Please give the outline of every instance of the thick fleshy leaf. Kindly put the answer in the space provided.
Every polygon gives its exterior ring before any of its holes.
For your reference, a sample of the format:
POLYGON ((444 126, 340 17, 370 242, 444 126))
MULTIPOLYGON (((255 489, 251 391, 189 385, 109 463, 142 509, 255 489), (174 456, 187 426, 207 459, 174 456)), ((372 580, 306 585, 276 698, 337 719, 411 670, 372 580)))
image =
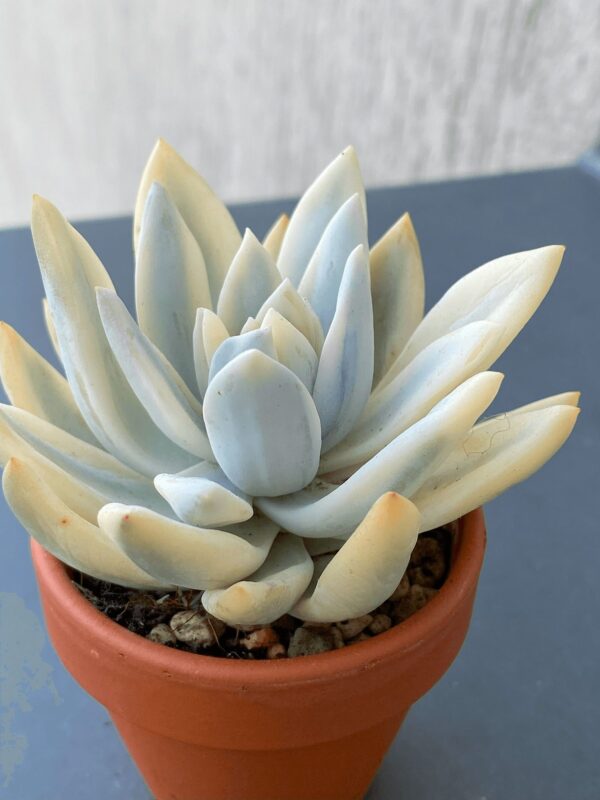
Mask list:
POLYGON ((249 495, 276 496, 296 491, 309 483, 315 476, 318 465, 321 437, 318 415, 311 397, 304 385, 290 370, 258 351, 253 350, 240 355, 223 368, 210 383, 205 398, 204 413, 208 436, 218 463, 231 481, 249 495))
MULTIPOLYGON (((13 455, 38 462, 31 454, 35 452, 109 500, 143 504, 162 512, 169 509, 156 491, 151 480, 127 466, 105 451, 79 439, 52 424, 16 407, 0 404, 0 458, 4 463, 13 455)), ((53 490, 57 490, 56 485, 50 481, 53 490)))
POLYGON ((260 326, 254 317, 249 317, 244 324, 240 332, 243 334, 251 331, 258 330, 260 326))
POLYGON ((324 339, 323 331, 319 319, 307 303, 294 288, 288 279, 285 279, 265 302, 256 316, 256 321, 261 325, 269 309, 273 309, 279 313, 305 336, 317 354, 321 352, 324 339))
POLYGON ((0 321, 0 376, 6 393, 12 404, 48 421, 83 440, 93 444, 99 444, 85 422, 74 399, 68 383, 65 378, 25 341, 12 327, 0 321))
POLYGON ((281 245, 278 261, 278 266, 283 276, 288 277, 294 286, 298 286, 312 256, 329 222, 344 203, 355 194, 359 195, 366 221, 366 205, 363 182, 355 150, 348 146, 344 151, 333 160, 306 191, 298 203, 292 215, 281 245))
POLYGON ((238 334, 248 318, 255 315, 260 309, 265 301, 283 280, 269 252, 263 247, 250 230, 246 229, 241 245, 233 260, 225 278, 219 298, 217 310, 218 314, 231 334, 238 334))
POLYGON ((143 569, 165 581, 180 586, 195 589, 223 588, 255 572, 266 558, 279 528, 270 521, 257 516, 246 522, 232 527, 230 531, 200 528, 170 519, 140 507, 111 504, 101 509, 97 522, 123 552, 143 569))
POLYGON ((250 519, 253 515, 252 498, 242 492, 233 485, 217 465, 206 461, 175 475, 162 474, 155 477, 154 483, 157 490, 170 505, 179 518, 185 522, 202 527, 225 526, 250 519))
POLYGON ((30 463, 38 475, 50 488, 57 495, 78 515, 95 525, 97 520, 97 513, 102 506, 114 499, 109 497, 77 479, 38 452, 27 442, 15 433, 0 414, 0 466, 4 468, 11 458, 30 463))
POLYGON ((262 326, 271 330, 277 360, 297 375, 310 393, 313 387, 317 372, 318 358, 314 349, 306 337, 285 318, 278 312, 273 309, 269 309, 264 318, 262 326))
POLYGON ((137 566, 123 553, 94 525, 80 516, 53 492, 40 476, 31 463, 14 458, 8 462, 3 475, 3 488, 6 499, 14 514, 24 527, 44 548, 71 567, 105 581, 134 588, 153 589, 164 587, 165 583, 158 581, 137 566))
POLYGON ((500 356, 521 330, 539 306, 553 282, 562 259, 564 247, 554 245, 508 255, 493 260, 472 271, 455 283, 426 315, 414 332, 401 354, 391 366, 380 385, 384 384, 393 378, 421 351, 434 340, 459 327, 478 320, 488 320, 503 326, 503 333, 496 346, 496 353, 491 363, 500 356))
POLYGON ((393 492, 387 492, 377 499, 356 529, 343 546, 326 564, 324 569, 309 588, 306 594, 291 611, 293 615, 310 622, 334 622, 358 617, 371 611, 385 601, 393 592, 402 578, 417 540, 420 524, 419 510, 407 499, 393 492))
POLYGON ((98 258, 89 245, 48 201, 35 196, 32 211, 32 233, 67 378, 79 409, 94 434, 104 447, 126 463, 143 473, 153 475, 166 469, 175 472, 190 465, 190 458, 164 435, 152 421, 129 386, 109 346, 96 305, 95 287, 113 288, 111 281, 98 258))
POLYGON ((404 371, 382 389, 371 396, 362 415, 353 430, 338 446, 322 457, 320 469, 321 474, 364 463, 411 425, 426 415, 436 403, 473 374, 488 368, 495 352, 497 342, 502 333, 501 326, 488 322, 481 321, 468 324, 436 340, 417 355, 404 371))
POLYGON ((135 287, 137 320, 141 330, 160 350, 180 374, 190 389, 196 386, 193 355, 193 332, 197 307, 211 307, 211 295, 203 256, 197 242, 165 189, 159 183, 153 183, 147 196, 136 256, 135 287))
POLYGON ((209 384, 219 371, 239 355, 250 350, 256 350, 261 352, 273 359, 277 358, 271 330, 267 328, 260 329, 228 338, 216 350, 210 364, 209 375, 209 384))
POLYGON ((375 500, 385 492, 393 491, 408 497, 415 493, 431 473, 438 467, 457 444, 462 441, 474 423, 489 405, 498 391, 502 378, 502 374, 489 372, 479 374, 471 378, 438 403, 428 415, 409 428, 340 485, 333 485, 319 479, 306 489, 282 498, 259 498, 254 502, 262 511, 287 531, 306 537, 348 537, 363 518, 375 500))
POLYGON ((347 436, 360 416, 369 398, 372 383, 374 343, 373 336, 373 313, 370 289, 369 266, 366 249, 360 244, 349 256, 340 287, 335 314, 323 345, 313 392, 313 398, 321 421, 322 435, 322 452, 326 452, 347 436))
POLYGON ((375 344, 374 386, 399 355, 423 316, 425 295, 424 273, 418 240, 409 214, 405 213, 384 235, 371 250, 370 256, 371 278, 371 291, 373 300, 375 344))
POLYGON ((422 530, 429 530, 453 520, 494 498, 511 486, 524 480, 535 472, 553 456, 570 435, 580 410, 572 405, 551 405, 528 411, 521 410, 498 416, 475 427, 465 440, 453 450, 439 468, 420 488, 412 498, 423 514, 422 530))
POLYGON ((291 609, 309 585, 313 572, 313 563, 300 538, 289 534, 280 534, 272 545, 269 555, 259 570, 245 580, 238 582, 227 588, 207 591, 202 595, 202 604, 209 613, 231 625, 265 625, 275 621, 291 609))
POLYGON ((193 345, 195 372, 198 388, 202 398, 205 394, 208 383, 210 364, 215 351, 230 335, 219 317, 209 309, 199 308, 196 314, 196 320, 193 333, 193 345))
POLYGON ((367 226, 359 195, 355 194, 344 203, 329 223, 320 240, 299 285, 298 291, 309 303, 319 318, 324 332, 327 333, 335 312, 338 293, 345 267, 350 255, 359 245, 368 253, 367 226))
POLYGON ((154 181, 161 184, 167 191, 197 242, 204 257, 211 292, 213 308, 217 305, 218 298, 225 275, 241 241, 239 232, 228 210, 200 175, 164 140, 159 139, 146 165, 137 196, 134 221, 134 243, 137 250, 146 198, 154 181))
POLYGON ((277 261, 281 247, 282 242, 289 223, 289 218, 287 214, 283 213, 276 220, 263 239, 263 246, 269 253, 275 262, 277 261))
POLYGON ((115 292, 107 289, 97 289, 97 298, 100 315, 110 345, 131 387, 156 425, 173 441, 186 451, 204 459, 212 459, 212 453, 204 427, 201 405, 172 366, 149 339, 144 336, 120 299, 115 292))
POLYGON ((57 356, 62 364, 62 357, 60 351, 60 347, 55 327, 47 297, 42 299, 42 307, 44 320, 48 336, 51 342, 57 356))

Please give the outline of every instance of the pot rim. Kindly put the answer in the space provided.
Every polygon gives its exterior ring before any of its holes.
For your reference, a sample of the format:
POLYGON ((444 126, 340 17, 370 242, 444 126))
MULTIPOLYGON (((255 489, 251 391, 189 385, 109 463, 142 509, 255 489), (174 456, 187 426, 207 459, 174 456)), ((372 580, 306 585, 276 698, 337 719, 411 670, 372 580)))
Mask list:
POLYGON ((67 566, 49 553, 35 540, 31 539, 31 552, 38 579, 43 582, 47 600, 62 608, 64 624, 72 622, 87 629, 89 638, 127 659, 130 668, 143 673, 162 671, 169 674, 171 680, 226 686, 236 683, 248 688, 267 683, 274 687, 331 680, 331 674, 342 675, 367 669, 397 656, 398 651, 410 652, 449 626, 464 596, 478 580, 486 544, 486 534, 483 510, 479 507, 459 519, 459 533, 454 542, 450 572, 438 593, 420 610, 403 622, 367 641, 333 651, 291 659, 261 660, 236 660, 181 651, 151 641, 126 629, 95 608, 72 583, 67 566))

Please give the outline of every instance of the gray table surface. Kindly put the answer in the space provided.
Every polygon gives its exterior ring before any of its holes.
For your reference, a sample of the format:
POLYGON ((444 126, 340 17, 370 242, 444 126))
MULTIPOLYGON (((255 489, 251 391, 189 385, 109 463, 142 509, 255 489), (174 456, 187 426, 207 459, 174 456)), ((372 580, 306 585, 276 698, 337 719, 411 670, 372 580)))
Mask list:
MULTIPOLYGON (((370 235, 373 241, 407 208, 411 213, 421 242, 427 277, 428 306, 462 273, 500 254, 557 242, 568 247, 559 278, 538 313, 497 365, 507 376, 495 408, 499 411, 563 390, 581 389, 583 412, 574 433, 559 455, 534 477, 487 506, 489 545, 470 633, 458 659, 441 682, 414 707, 392 747, 368 796, 372 800, 506 800, 596 800, 600 795, 599 612, 598 448, 600 436, 600 307, 600 180, 578 167, 532 173, 369 192, 370 235)), ((55 657, 45 635, 25 535, 1 499, 0 508, 1 667, 5 669, 1 725, 0 795, 10 800, 146 800, 150 797, 102 708, 81 691, 55 657)), ((0 232, 0 314, 48 357, 53 358, 41 317, 42 288, 28 231, 0 232)), ((130 219, 84 222, 78 226, 103 259, 127 303, 133 298, 130 219)), ((291 209, 291 202, 244 205, 233 209, 238 222, 262 235, 278 211, 291 209)))

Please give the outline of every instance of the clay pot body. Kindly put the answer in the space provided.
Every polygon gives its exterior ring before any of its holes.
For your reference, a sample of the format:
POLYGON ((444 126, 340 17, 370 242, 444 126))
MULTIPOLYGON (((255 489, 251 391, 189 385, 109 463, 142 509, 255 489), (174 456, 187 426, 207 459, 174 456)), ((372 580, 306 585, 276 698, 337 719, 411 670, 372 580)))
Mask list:
POLYGON ((409 708, 440 679, 457 655, 467 632, 485 547, 485 524, 481 509, 468 513, 458 524, 449 576, 436 597, 408 620, 371 640, 328 653, 280 661, 234 661, 173 650, 129 632, 97 611, 73 586, 66 567, 33 541, 32 552, 49 635, 64 665, 85 690, 106 707, 156 800, 351 800, 363 797, 409 708))

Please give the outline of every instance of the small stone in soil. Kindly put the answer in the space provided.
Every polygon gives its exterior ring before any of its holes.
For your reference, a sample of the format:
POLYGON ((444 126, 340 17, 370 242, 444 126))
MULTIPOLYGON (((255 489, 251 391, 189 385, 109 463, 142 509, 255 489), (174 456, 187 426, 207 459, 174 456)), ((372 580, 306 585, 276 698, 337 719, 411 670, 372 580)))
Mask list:
POLYGON ((193 645, 194 647, 205 648, 212 646, 216 643, 217 637, 214 624, 208 619, 207 615, 196 610, 189 610, 176 613, 170 620, 170 626, 177 640, 193 645))
POLYGON ((284 658, 325 652, 367 640, 402 622, 424 606, 443 584, 450 563, 451 543, 450 529, 446 528, 422 534, 419 538, 406 572, 392 596, 369 614, 339 623, 305 623, 287 614, 269 625, 229 626, 208 614, 201 606, 202 592, 184 589, 170 592, 133 590, 114 585, 80 574, 72 582, 96 608, 127 629, 177 649, 219 657, 247 660, 284 658))
POLYGON ((375 635, 382 633, 389 629, 392 625, 392 621, 390 617, 386 614, 381 613, 374 616, 372 621, 368 628, 370 634, 375 635))
POLYGON ((270 647, 279 643, 279 637, 272 627, 263 627, 247 634, 244 638, 240 639, 239 644, 249 650, 252 650, 270 647))
POLYGON ((367 614, 360 617, 335 623, 337 627, 340 631, 345 641, 353 639, 365 630, 372 623, 373 619, 372 615, 367 614))
POLYGON ((288 657, 307 656, 329 651, 335 649, 335 644, 332 635, 322 629, 317 629, 306 627, 299 627, 292 635, 288 649, 288 657))
POLYGON ((446 574, 446 560, 442 545, 435 538, 423 537, 418 539, 411 557, 411 562, 407 571, 411 584, 417 584, 424 587, 435 588, 446 574))
POLYGON ((164 623, 161 623, 153 628, 147 635, 146 638, 154 642, 165 645, 175 645, 177 641, 177 638, 170 626, 164 623))
POLYGON ((395 608, 393 612, 393 618, 396 623, 403 621, 419 610, 433 597, 437 594, 437 589, 416 585, 411 586, 409 594, 395 604, 395 608))

